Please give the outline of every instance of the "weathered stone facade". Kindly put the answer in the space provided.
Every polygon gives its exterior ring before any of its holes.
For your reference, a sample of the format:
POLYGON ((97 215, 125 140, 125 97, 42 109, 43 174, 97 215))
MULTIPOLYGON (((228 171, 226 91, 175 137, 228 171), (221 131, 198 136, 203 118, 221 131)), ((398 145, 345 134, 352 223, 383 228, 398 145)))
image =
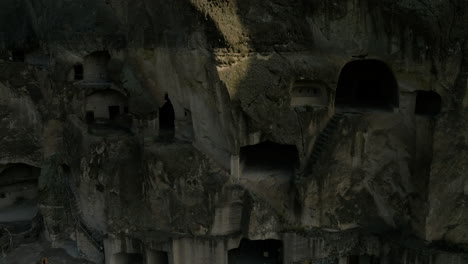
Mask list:
MULTIPOLYGON (((426 0, 351 0, 329 1, 283 0, 261 1, 233 0, 63 0, 4 0, 0 5, 0 183, 3 169, 17 163, 40 169, 37 198, 38 218, 31 219, 33 238, 51 243, 44 247, 63 248, 74 257, 66 263, 226 264, 241 263, 351 263, 455 264, 468 263, 468 178, 466 174, 468 117, 468 4, 463 0, 442 1, 426 0)), ((4 231, 0 231, 5 263, 29 263, 17 253, 21 236, 11 244, 4 231)), ((0 217, 0 227, 12 223, 0 217)), ((20 178, 7 184, 21 184, 20 178)))

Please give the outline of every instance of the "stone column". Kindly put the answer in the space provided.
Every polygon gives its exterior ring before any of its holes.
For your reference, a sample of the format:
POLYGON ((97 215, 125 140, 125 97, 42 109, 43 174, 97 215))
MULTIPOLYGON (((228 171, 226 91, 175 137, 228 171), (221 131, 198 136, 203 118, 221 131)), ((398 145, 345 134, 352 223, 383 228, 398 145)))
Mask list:
POLYGON ((231 169, 231 176, 232 176, 234 180, 238 181, 240 178, 240 156, 238 155, 231 155, 230 167, 231 169))

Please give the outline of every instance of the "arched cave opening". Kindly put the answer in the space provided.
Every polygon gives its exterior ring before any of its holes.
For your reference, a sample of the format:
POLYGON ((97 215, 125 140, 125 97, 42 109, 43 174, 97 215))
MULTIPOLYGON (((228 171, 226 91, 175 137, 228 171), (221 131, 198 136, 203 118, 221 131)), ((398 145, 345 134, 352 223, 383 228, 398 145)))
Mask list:
POLYGON ((164 251, 149 251, 148 249, 147 254, 147 263, 150 264, 169 264, 169 260, 168 253, 164 251))
POLYGON ((335 103, 336 107, 345 107, 370 109, 389 110, 399 106, 399 95, 398 84, 392 71, 383 61, 368 59, 370 60, 358 60, 347 63, 343 68, 340 74, 337 87, 335 103))
POLYGON ((84 69, 82 64, 77 64, 73 66, 74 70, 74 80, 83 80, 84 76, 84 69))
POLYGON ((11 59, 12 57, 12 61, 17 62, 24 62, 25 60, 25 54, 24 50, 20 49, 15 49, 10 53, 12 54, 11 59))
POLYGON ((351 255, 353 256, 348 256, 347 260, 347 264, 376 264, 380 263, 380 259, 379 258, 375 256, 363 255, 351 255))
POLYGON ((174 135, 175 129, 175 114, 173 106, 169 97, 167 93, 165 96, 165 102, 161 108, 159 110, 159 117, 160 135, 165 138, 167 137, 171 139, 174 135))
POLYGON ((40 168, 21 163, 7 164, 0 171, 0 224, 10 228, 12 233, 18 233, 27 231, 33 227, 33 221, 39 212, 37 207, 38 187, 38 180, 40 173, 40 168))
POLYGON ((419 115, 434 116, 440 113, 441 111, 442 105, 442 101, 441 96, 437 93, 433 91, 417 91, 416 97, 415 114, 419 115))
POLYGON ((283 246, 281 241, 272 239, 264 240, 252 240, 242 239, 239 247, 228 251, 228 264, 279 264, 283 263, 283 246))
POLYGON ((112 260, 111 263, 116 264, 142 264, 144 263, 143 259, 143 255, 138 253, 117 253, 112 256, 112 260))
POLYGON ((270 141, 266 141, 259 144, 241 147, 240 152, 240 158, 242 174, 248 174, 250 173, 255 174, 259 173, 262 174, 267 173, 271 175, 275 174, 286 175, 292 174, 296 165, 299 163, 299 157, 297 148, 293 145, 286 145, 275 143, 270 141))

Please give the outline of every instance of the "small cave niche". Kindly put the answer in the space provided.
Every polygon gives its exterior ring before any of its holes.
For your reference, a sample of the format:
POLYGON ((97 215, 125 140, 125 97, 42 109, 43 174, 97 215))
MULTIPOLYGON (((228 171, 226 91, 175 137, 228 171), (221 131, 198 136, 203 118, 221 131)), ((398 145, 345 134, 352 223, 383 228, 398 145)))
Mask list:
POLYGON ((19 163, 6 165, 0 172, 0 193, 4 194, 0 198, 0 223, 10 223, 30 221, 37 215, 38 211, 37 205, 38 187, 38 181, 41 170, 39 168, 25 164, 19 163))
POLYGON ((96 51, 85 57, 84 61, 83 70, 83 78, 85 82, 94 83, 106 83, 110 81, 108 73, 108 66, 110 59, 110 54, 106 51, 96 51))
POLYGON ((419 115, 430 116, 434 116, 438 115, 441 111, 442 105, 442 101, 441 96, 437 93, 433 91, 418 91, 417 90, 416 95, 415 114, 419 115))
POLYGON ((112 259, 110 263, 115 264, 142 264, 144 263, 143 256, 142 254, 136 253, 119 253, 112 255, 112 259))
POLYGON ((174 137, 175 131, 175 112, 173 106, 169 97, 167 93, 165 96, 165 102, 161 108, 159 110, 159 125, 160 129, 159 134, 160 138, 167 139, 171 139, 174 137))
POLYGON ((264 240, 252 240, 242 239, 239 247, 228 251, 228 264, 279 264, 283 263, 283 246, 281 241, 272 239, 264 240))
POLYGON ((327 85, 323 82, 316 80, 297 80, 293 85, 291 91, 291 107, 300 106, 317 106, 322 107, 328 105, 328 92, 327 85))
POLYGON ((20 49, 15 49, 11 51, 11 60, 15 62, 24 62, 25 60, 25 54, 24 50, 20 49))
POLYGON ((299 157, 297 148, 293 145, 284 145, 268 141, 266 141, 258 144, 241 147, 240 152, 241 174, 245 176, 252 175, 261 175, 265 174, 272 175, 292 175, 295 167, 299 164, 299 157))
POLYGON ((348 256, 346 264, 378 264, 380 263, 380 259, 379 258, 375 256, 363 255, 351 255, 353 256, 348 256))
POLYGON ((145 264, 169 264, 169 257, 167 252, 163 251, 157 251, 149 250, 145 253, 147 253, 147 263, 145 264))
POLYGON ((71 168, 66 164, 61 164, 60 166, 63 173, 67 174, 71 173, 71 168))
POLYGON ((120 106, 121 105, 110 105, 109 107, 108 105, 109 119, 110 120, 114 120, 122 113, 124 113, 124 111, 121 111, 120 106))
POLYGON ((120 92, 111 89, 102 90, 96 91, 86 97, 85 115, 85 119, 88 125, 111 125, 126 127, 130 125, 131 121, 128 115, 128 98, 120 92))
POLYGON ((84 78, 84 69, 82 64, 77 64, 73 66, 74 72, 74 80, 83 80, 84 78))
POLYGON ((347 63, 341 71, 338 82, 335 103, 336 107, 368 109, 373 110, 385 110, 390 111, 399 106, 399 93, 398 84, 392 71, 383 61, 368 59, 366 60, 358 60, 347 63))

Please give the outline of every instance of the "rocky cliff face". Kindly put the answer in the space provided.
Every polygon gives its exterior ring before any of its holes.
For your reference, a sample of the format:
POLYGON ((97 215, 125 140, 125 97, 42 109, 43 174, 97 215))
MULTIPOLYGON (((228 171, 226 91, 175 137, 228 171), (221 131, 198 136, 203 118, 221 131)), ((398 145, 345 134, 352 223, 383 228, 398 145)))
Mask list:
MULTIPOLYGON (((466 154, 468 66, 468 5, 463 1, 400 0, 396 1, 359 0, 323 1, 280 0, 255 2, 243 0, 138 0, 69 0, 1 1, 0 6, 0 184, 0 226, 5 226, 0 242, 10 264, 20 260, 15 247, 38 234, 54 248, 65 248, 70 254, 95 263, 201 263, 415 263, 468 263, 468 184, 466 154), (37 184, 37 195, 17 191, 25 184, 23 172, 2 172, 19 164, 40 172, 39 178, 29 177, 26 186, 37 184), (32 206, 23 207, 25 195, 32 206), (19 219, 6 216, 25 215, 19 219)), ((71 263, 85 263, 74 258, 71 263)))

